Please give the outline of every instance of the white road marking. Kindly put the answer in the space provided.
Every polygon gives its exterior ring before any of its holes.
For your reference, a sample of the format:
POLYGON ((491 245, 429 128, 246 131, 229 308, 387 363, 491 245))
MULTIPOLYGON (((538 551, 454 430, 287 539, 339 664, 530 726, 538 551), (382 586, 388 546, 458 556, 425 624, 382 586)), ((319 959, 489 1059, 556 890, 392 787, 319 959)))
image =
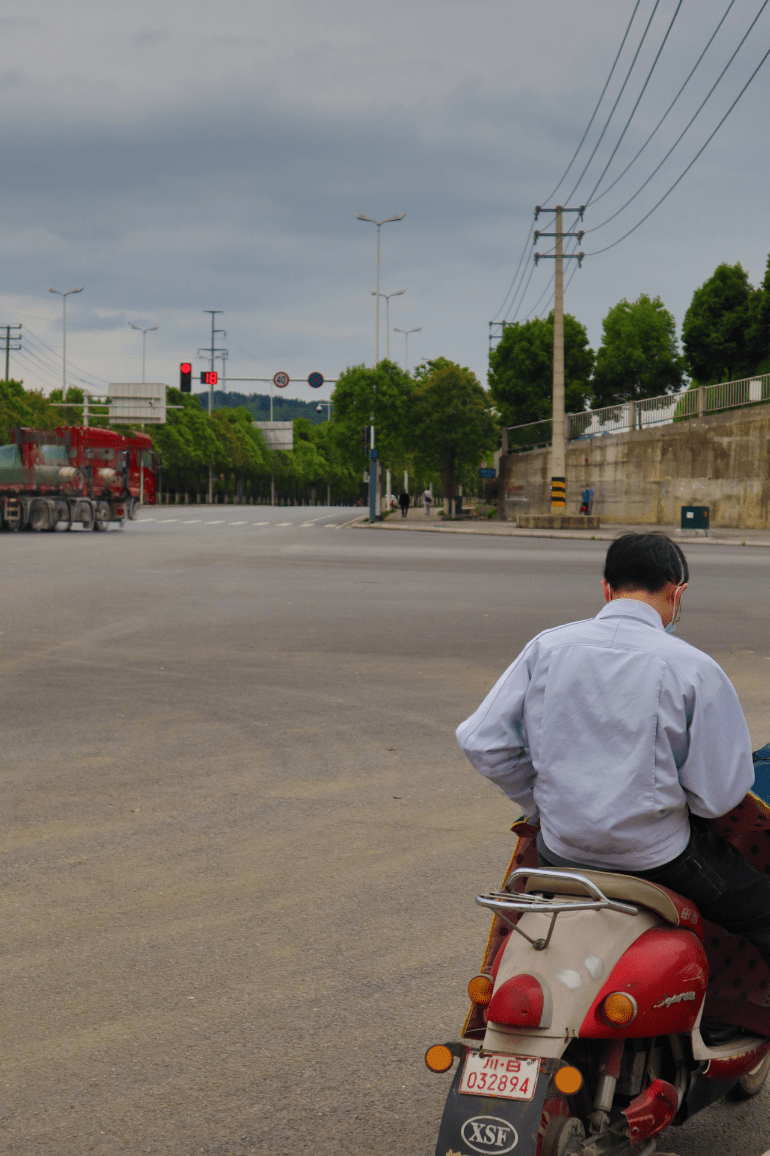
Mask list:
POLYGON ((291 522, 282 522, 284 523, 280 523, 276 524, 277 526, 282 527, 293 525, 293 523, 291 522))
POLYGON ((223 520, 213 520, 211 521, 206 521, 205 525, 206 524, 211 525, 222 524, 223 520))
POLYGON ((238 525, 247 524, 245 520, 241 520, 243 521, 236 521, 230 522, 227 524, 234 525, 238 525))
POLYGON ((182 524, 195 524, 200 522, 202 520, 198 519, 190 519, 188 520, 182 520, 182 524))
POLYGON ((155 519, 156 521, 161 522, 175 522, 181 520, 177 518, 165 518, 163 519, 155 519))
POLYGON ((252 525, 258 526, 262 526, 267 525, 270 523, 266 521, 259 521, 261 522, 252 523, 252 525))

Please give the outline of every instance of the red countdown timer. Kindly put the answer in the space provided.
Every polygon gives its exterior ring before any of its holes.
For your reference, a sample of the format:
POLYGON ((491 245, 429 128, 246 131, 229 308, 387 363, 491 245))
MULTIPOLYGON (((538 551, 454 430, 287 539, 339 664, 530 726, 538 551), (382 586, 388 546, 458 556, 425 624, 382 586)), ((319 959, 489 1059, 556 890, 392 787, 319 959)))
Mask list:
POLYGON ((218 375, 216 371, 206 371, 200 373, 200 380, 202 384, 209 385, 216 385, 218 382, 218 375))

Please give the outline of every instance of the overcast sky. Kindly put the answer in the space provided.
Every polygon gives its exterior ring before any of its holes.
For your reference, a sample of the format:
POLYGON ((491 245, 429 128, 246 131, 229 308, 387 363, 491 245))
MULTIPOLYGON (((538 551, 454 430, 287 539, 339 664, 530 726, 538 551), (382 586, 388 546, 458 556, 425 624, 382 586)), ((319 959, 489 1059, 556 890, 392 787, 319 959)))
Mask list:
MULTIPOLYGON (((219 0, 138 0, 120 9, 101 0, 7 0, 0 22, 2 122, 0 149, 0 324, 23 322, 25 351, 11 367, 29 385, 57 386, 61 375, 61 300, 46 289, 86 288, 68 301, 68 357, 73 375, 97 383, 141 379, 141 339, 127 323, 161 326, 147 337, 147 379, 177 384, 179 364, 209 343, 206 309, 223 309, 228 377, 270 377, 279 369, 301 379, 314 369, 333 379, 346 366, 374 359, 375 226, 355 220, 356 212, 379 218, 405 212, 405 219, 382 228, 381 291, 407 290, 391 302, 391 326, 423 328, 410 338, 410 363, 440 354, 470 366, 486 381, 489 323, 499 312, 533 223, 533 208, 551 194, 587 126, 631 16, 636 0, 219 0)), ((680 325, 693 291, 721 261, 742 262, 755 283, 762 278, 770 245, 767 220, 770 59, 712 143, 661 208, 621 245, 587 260, 569 284, 566 307, 585 323, 596 347, 604 315, 620 298, 659 294, 680 325)), ((612 121, 570 203, 587 199, 616 145, 679 0, 641 0, 628 40, 584 147, 558 193, 566 198, 589 157, 655 8, 652 22, 612 121)), ((664 112, 726 9, 730 0, 683 0, 660 59, 599 192, 621 172, 664 112)), ((615 188, 586 211, 585 229, 600 225, 638 189, 687 123, 760 8, 763 0, 736 0, 705 59, 654 140, 615 188)), ((770 46, 770 6, 697 120, 653 181, 615 220, 582 240, 586 253, 614 241, 646 213, 691 160, 770 46)), ((542 262, 532 276, 518 319, 549 306, 553 262, 542 262)), ((390 333, 391 356, 403 360, 404 337, 390 333)), ((290 386, 285 396, 316 397, 309 388, 290 386)), ((386 352, 383 302, 380 353, 386 352)))

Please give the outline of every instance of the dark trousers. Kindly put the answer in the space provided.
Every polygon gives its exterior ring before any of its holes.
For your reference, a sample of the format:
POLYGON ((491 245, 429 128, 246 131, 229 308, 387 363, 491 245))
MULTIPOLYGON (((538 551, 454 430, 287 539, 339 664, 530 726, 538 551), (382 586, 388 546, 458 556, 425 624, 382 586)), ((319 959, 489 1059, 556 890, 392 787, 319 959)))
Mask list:
MULTIPOLYGON (((730 933, 742 935, 758 949, 765 963, 770 967, 770 879, 753 868, 730 843, 713 833, 704 821, 692 819, 690 843, 681 854, 667 864, 648 871, 623 871, 624 874, 635 875, 666 887, 693 901, 704 919, 717 924, 730 933)), ((541 866, 558 867, 556 863, 549 861, 547 852, 539 852, 541 866)), ((588 864, 569 863, 572 868, 589 868, 588 864)))

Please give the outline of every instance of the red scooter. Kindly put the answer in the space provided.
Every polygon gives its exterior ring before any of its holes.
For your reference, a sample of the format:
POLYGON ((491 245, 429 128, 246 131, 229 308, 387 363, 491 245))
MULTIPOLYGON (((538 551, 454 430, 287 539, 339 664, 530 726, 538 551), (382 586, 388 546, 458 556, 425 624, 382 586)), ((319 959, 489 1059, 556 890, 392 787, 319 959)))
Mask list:
MULTIPOLYGON (((656 1150, 655 1137, 726 1095, 745 1099, 759 1092, 770 1070, 770 971, 751 944, 703 921, 692 903, 665 888, 633 876, 586 870, 538 869, 534 827, 522 821, 513 826, 519 840, 501 889, 477 897, 477 902, 495 913, 480 973, 468 984, 472 1005, 459 1042, 429 1047, 425 1061, 433 1072, 447 1072, 458 1062, 440 1128, 436 1156, 648 1156, 656 1150)), ((758 868, 770 870, 770 806, 750 794, 732 814, 711 824, 758 868)))

